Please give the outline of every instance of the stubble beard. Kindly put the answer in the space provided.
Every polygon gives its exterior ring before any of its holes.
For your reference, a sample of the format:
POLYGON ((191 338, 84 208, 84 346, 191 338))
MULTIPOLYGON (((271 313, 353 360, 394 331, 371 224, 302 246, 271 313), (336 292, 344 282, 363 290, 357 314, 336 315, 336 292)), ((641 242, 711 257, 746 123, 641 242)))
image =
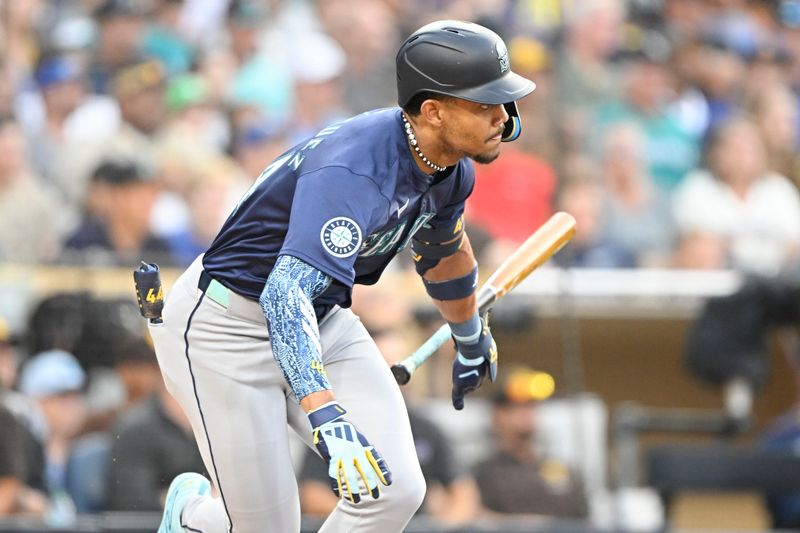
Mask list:
POLYGON ((479 154, 475 154, 469 155, 470 159, 480 164, 488 164, 492 162, 498 158, 500 154, 499 148, 497 151, 479 154))

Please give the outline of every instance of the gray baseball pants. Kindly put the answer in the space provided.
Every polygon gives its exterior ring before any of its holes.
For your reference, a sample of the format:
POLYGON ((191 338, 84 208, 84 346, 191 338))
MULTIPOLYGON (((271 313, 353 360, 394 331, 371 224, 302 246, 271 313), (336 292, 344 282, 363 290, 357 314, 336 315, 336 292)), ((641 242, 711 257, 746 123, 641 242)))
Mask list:
MULTIPOLYGON (((247 533, 294 532, 300 530, 300 513, 297 484, 290 456, 288 437, 289 426, 312 448, 310 425, 272 355, 264 315, 258 303, 237 295, 215 282, 204 291, 199 288, 203 264, 199 257, 173 285, 166 298, 162 324, 149 326, 166 386, 187 414, 206 467, 219 493, 217 497, 197 497, 183 508, 182 519, 186 531, 247 533)), ((401 532, 421 503, 425 493, 425 483, 417 459, 405 405, 390 370, 357 316, 347 309, 335 308, 320 321, 322 359, 337 399, 348 412, 346 417, 381 452, 392 473, 393 485, 381 488, 381 498, 374 500, 368 496, 355 506, 342 499, 322 527, 321 532, 401 532)))

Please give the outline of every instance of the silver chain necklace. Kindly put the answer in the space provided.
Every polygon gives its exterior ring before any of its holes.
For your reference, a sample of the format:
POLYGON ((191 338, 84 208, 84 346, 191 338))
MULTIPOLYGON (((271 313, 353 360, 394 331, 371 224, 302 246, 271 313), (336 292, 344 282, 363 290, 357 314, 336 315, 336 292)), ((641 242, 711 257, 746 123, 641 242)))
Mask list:
POLYGON ((425 164, 436 171, 441 172, 446 170, 447 166, 440 166, 433 163, 424 155, 419 147, 411 125, 403 112, 401 116, 404 123, 404 128, 410 144, 425 164))

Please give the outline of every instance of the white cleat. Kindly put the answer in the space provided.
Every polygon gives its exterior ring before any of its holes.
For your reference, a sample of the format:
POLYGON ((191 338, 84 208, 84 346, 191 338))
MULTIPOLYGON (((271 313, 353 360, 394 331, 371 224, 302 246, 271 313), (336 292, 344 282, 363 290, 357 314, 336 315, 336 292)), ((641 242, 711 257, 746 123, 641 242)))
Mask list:
POLYGON ((210 482, 203 476, 199 474, 190 472, 178 475, 171 483, 168 490, 166 498, 162 520, 157 533, 183 533, 184 529, 181 523, 181 513, 189 498, 196 496, 201 496, 210 493, 210 482))

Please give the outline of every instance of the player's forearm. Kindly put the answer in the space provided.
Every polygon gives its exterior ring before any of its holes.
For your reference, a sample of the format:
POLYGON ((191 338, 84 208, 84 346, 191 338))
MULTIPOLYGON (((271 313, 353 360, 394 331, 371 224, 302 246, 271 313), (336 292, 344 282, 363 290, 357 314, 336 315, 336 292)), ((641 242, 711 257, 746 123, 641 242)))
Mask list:
POLYGON ((477 306, 475 297, 474 295, 464 299, 447 301, 433 300, 434 304, 444 319, 450 323, 460 323, 468 320, 477 313, 477 306))
MULTIPOLYGON (((312 301, 330 285, 331 277, 292 256, 280 256, 268 279, 259 301, 266 316, 273 354, 296 397, 307 410, 316 407, 318 402, 332 393, 318 394, 331 389, 322 363, 319 331, 312 301)), ((325 404, 328 399, 318 404, 325 404)))
MULTIPOLYGON (((428 270, 423 276, 428 282, 441 282, 462 277, 469 274, 475 267, 476 263, 470 243, 466 235, 464 235, 461 247, 454 254, 439 261, 437 265, 428 270)), ((466 321, 477 313, 477 304, 474 291, 468 296, 463 298, 451 300, 441 300, 433 298, 433 302, 445 320, 452 323, 458 323, 466 321)))

